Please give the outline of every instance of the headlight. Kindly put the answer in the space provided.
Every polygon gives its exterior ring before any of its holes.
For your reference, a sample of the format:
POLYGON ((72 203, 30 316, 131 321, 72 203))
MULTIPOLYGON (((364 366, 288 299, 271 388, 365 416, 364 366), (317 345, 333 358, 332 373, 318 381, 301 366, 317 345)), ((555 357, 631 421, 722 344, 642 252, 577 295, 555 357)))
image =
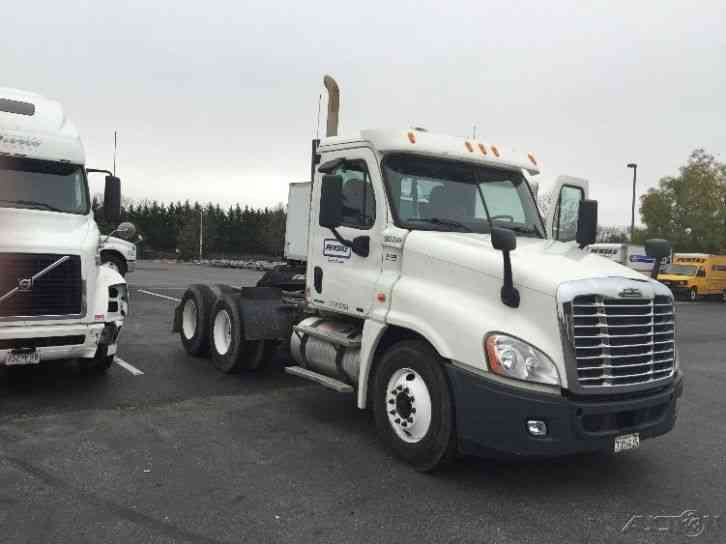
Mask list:
POLYGON ((491 371, 501 376, 551 385, 561 385, 559 374, 555 365, 544 353, 527 343, 513 337, 501 334, 491 334, 486 337, 485 348, 488 364, 491 371))

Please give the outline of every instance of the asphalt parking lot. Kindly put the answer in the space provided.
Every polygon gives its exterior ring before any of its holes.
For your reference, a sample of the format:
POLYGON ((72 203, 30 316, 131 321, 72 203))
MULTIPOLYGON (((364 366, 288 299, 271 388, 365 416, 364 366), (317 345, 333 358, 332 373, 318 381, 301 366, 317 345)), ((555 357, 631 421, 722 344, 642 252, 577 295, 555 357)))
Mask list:
POLYGON ((420 475, 390 455, 378 441, 370 414, 356 410, 350 398, 282 373, 281 359, 260 374, 220 375, 206 360, 187 356, 170 330, 172 311, 185 286, 193 282, 255 283, 260 272, 146 262, 130 276, 133 312, 125 329, 119 354, 126 366, 114 365, 106 376, 85 376, 72 364, 33 368, 9 379, 0 372, 0 542, 191 542, 198 543, 245 542, 463 542, 726 542, 726 396, 726 305, 710 302, 678 304, 680 362, 687 376, 678 424, 671 434, 643 443, 639 450, 616 456, 579 456, 544 462, 506 463, 466 458, 432 475, 420 475))

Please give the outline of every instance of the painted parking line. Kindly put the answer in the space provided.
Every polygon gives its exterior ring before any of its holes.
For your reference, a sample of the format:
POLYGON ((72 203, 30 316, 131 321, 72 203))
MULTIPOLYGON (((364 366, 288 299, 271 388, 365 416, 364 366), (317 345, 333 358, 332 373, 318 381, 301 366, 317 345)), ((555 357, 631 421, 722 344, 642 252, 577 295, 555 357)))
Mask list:
POLYGON ((180 302, 182 300, 181 299, 157 293, 156 293, 142 289, 138 289, 138 292, 149 295, 176 302, 180 302))
POLYGON ((143 371, 140 370, 117 356, 114 358, 114 362, 126 370, 130 373, 135 376, 144 375, 143 371))

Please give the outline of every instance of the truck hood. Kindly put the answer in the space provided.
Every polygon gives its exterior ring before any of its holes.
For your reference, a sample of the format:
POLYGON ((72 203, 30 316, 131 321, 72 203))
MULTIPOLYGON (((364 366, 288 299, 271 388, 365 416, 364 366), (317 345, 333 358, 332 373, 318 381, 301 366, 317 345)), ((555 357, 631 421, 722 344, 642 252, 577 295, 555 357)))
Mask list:
POLYGON ((0 208, 0 252, 54 253, 66 253, 79 254, 88 250, 91 234, 97 230, 92 228, 93 222, 90 215, 80 215, 28 209, 0 208))
MULTIPOLYGON (((519 236, 517 240, 518 247, 511 254, 513 277, 515 286, 533 289, 542 293, 554 296, 560 283, 570 281, 601 277, 619 277, 650 281, 645 275, 602 257, 581 250, 574 242, 568 243, 519 236)), ((503 279, 503 254, 492 247, 490 235, 486 234, 425 231, 411 231, 405 240, 405 251, 417 252, 437 260, 449 263, 453 266, 471 269, 501 280, 503 279)))

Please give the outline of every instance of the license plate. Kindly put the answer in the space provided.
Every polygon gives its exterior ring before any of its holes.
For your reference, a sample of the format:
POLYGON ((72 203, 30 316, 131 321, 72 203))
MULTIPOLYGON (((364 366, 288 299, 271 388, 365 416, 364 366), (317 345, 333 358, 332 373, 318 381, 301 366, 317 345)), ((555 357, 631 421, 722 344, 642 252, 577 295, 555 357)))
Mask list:
POLYGON ((20 365, 25 365, 40 364, 40 354, 37 350, 33 349, 31 350, 19 350, 11 351, 8 355, 5 363, 7 366, 20 365))
POLYGON ((638 433, 633 433, 615 437, 614 446, 614 453, 631 450, 638 449, 640 442, 638 433))

